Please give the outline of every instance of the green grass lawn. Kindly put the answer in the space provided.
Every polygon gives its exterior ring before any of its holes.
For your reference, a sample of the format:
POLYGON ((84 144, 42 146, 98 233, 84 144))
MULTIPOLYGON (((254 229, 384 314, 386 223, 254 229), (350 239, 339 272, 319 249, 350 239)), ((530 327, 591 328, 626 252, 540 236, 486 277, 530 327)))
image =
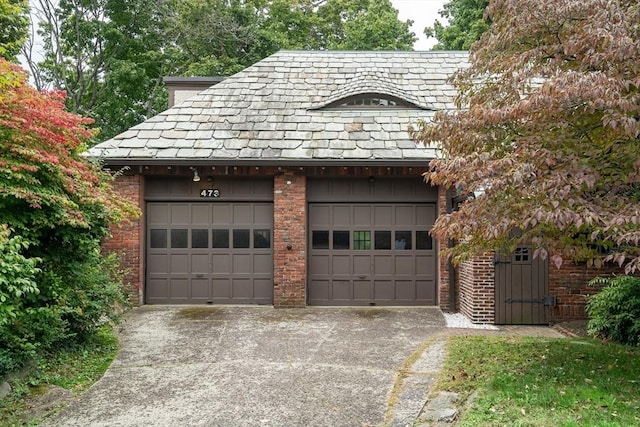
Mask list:
POLYGON ((492 337, 456 336, 449 339, 447 360, 436 385, 436 389, 458 392, 463 399, 475 395, 471 403, 461 416, 460 426, 640 426, 640 349, 582 339, 549 339, 517 337, 492 337))
POLYGON ((43 358, 32 368, 26 371, 22 378, 9 381, 13 389, 12 394, 0 400, 0 426, 31 426, 38 425, 41 420, 34 418, 33 413, 26 402, 29 398, 45 392, 50 385, 58 386, 71 391, 76 394, 80 394, 101 377, 113 360, 117 352, 117 341, 111 328, 105 327, 95 336, 82 346, 71 348, 63 348, 58 352, 43 358))

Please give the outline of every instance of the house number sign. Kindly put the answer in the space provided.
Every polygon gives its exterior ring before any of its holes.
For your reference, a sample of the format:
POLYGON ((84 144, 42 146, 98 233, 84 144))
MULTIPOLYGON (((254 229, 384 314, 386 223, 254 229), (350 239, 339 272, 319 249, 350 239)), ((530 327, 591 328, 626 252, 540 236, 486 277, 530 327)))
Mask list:
POLYGON ((216 198, 220 197, 220 190, 218 189, 204 189, 200 191, 200 197, 211 198, 216 198))

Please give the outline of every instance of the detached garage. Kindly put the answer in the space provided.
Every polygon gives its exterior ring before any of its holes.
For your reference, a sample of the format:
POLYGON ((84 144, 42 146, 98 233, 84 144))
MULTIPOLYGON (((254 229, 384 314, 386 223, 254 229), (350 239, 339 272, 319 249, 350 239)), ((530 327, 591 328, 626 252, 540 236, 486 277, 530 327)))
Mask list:
POLYGON ((436 147, 417 146, 407 131, 421 120, 430 120, 437 111, 452 109, 453 89, 446 83, 449 76, 467 64, 467 52, 280 52, 271 56, 233 76, 223 79, 211 79, 211 86, 197 93, 187 79, 168 79, 171 99, 181 101, 162 113, 91 149, 89 154, 112 170, 122 171, 115 185, 143 211, 140 220, 116 230, 106 247, 120 252, 130 272, 131 298, 135 304, 265 304, 280 307, 303 307, 307 305, 431 305, 451 306, 449 272, 446 263, 437 258, 442 245, 428 234, 438 214, 446 210, 445 192, 424 182, 421 174, 438 152, 436 147))

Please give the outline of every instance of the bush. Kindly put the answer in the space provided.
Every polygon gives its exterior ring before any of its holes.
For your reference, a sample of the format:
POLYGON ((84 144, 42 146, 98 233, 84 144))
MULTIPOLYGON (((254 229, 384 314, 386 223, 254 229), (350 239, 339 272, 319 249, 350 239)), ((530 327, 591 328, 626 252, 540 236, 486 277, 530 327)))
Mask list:
POLYGON ((603 339, 611 340, 621 343, 636 346, 640 344, 640 277, 628 276, 618 276, 610 278, 599 277, 591 281, 589 285, 605 285, 602 291, 590 297, 586 309, 589 316, 588 331, 591 335, 603 339))

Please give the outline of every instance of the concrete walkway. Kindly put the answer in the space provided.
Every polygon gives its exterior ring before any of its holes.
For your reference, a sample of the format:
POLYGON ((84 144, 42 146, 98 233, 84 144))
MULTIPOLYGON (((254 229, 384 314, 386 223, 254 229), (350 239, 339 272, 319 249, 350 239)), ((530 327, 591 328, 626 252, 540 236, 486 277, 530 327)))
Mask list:
POLYGON ((145 306, 128 312, 120 337, 121 349, 115 361, 102 378, 82 396, 42 424, 46 426, 372 426, 411 426, 421 410, 444 356, 444 318, 438 308, 335 308, 275 309, 268 307, 169 307, 145 306))

